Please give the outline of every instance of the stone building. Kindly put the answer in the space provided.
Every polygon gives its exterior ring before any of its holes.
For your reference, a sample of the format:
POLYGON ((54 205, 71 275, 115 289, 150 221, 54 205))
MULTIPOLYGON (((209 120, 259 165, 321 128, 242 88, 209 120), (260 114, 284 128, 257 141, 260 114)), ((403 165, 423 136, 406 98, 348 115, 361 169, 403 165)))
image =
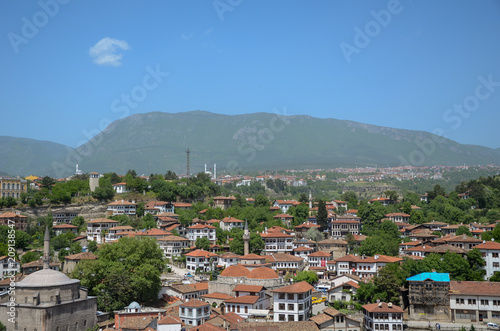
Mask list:
POLYGON ((0 294, 0 322, 6 326, 8 330, 64 331, 69 330, 84 331, 96 325, 97 305, 97 297, 89 297, 86 289, 80 286, 80 281, 76 279, 71 279, 61 272, 49 269, 49 244, 50 238, 47 227, 45 236, 43 261, 44 269, 30 274, 20 281, 15 283, 15 293, 7 291, 0 294))
POLYGON ((449 294, 450 288, 450 281, 449 274, 447 273, 425 272, 406 279, 409 285, 409 315, 413 320, 448 321, 449 317, 450 298, 449 294))
POLYGON ((0 177, 0 197, 7 197, 20 198, 20 195, 27 192, 27 181, 18 177, 17 178, 7 177, 0 177))

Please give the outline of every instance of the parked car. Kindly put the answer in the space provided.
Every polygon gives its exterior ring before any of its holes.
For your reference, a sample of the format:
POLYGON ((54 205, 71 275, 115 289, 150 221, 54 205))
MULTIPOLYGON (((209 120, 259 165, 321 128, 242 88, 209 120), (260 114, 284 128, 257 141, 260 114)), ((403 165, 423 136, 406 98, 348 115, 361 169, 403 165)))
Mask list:
POLYGON ((490 330, 500 330, 500 327, 495 323, 490 322, 488 323, 487 324, 487 329, 490 330))

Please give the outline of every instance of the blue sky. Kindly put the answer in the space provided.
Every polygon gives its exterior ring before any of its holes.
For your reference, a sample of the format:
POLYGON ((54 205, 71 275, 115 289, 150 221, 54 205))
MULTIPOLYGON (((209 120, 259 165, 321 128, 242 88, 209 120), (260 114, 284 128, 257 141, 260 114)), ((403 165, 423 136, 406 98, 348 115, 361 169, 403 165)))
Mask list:
POLYGON ((175 112, 202 110, 225 114, 237 114, 283 110, 292 115, 307 114, 315 117, 344 119, 390 127, 437 132, 461 143, 500 147, 498 124, 500 120, 500 1, 453 0, 430 2, 405 0, 397 1, 270 1, 252 0, 180 1, 97 1, 55 0, 27 1, 5 0, 0 3, 0 69, 0 101, 3 123, 0 135, 23 137, 52 141, 76 147, 113 121, 123 116, 154 111, 175 112))

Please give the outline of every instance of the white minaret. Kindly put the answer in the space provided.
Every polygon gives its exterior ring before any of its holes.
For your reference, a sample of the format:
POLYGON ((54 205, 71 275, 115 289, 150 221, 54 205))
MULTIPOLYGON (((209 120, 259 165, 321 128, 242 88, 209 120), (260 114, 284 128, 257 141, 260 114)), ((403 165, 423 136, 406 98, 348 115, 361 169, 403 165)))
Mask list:
POLYGON ((245 220, 245 224, 243 237, 244 245, 244 255, 248 255, 249 253, 249 244, 250 236, 248 228, 247 220, 245 220))
POLYGON ((216 164, 214 164, 214 171, 213 178, 216 179, 217 178, 216 173, 216 164))

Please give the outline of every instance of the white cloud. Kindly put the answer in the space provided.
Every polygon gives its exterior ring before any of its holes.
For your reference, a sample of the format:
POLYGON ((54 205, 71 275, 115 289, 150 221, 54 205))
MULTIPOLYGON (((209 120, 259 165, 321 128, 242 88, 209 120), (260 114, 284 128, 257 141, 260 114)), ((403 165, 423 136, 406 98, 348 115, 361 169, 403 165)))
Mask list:
POLYGON ((92 58, 94 58, 94 63, 99 65, 120 66, 123 55, 118 51, 124 50, 128 50, 131 48, 126 41, 114 39, 107 37, 97 42, 94 46, 90 48, 89 53, 92 58))

